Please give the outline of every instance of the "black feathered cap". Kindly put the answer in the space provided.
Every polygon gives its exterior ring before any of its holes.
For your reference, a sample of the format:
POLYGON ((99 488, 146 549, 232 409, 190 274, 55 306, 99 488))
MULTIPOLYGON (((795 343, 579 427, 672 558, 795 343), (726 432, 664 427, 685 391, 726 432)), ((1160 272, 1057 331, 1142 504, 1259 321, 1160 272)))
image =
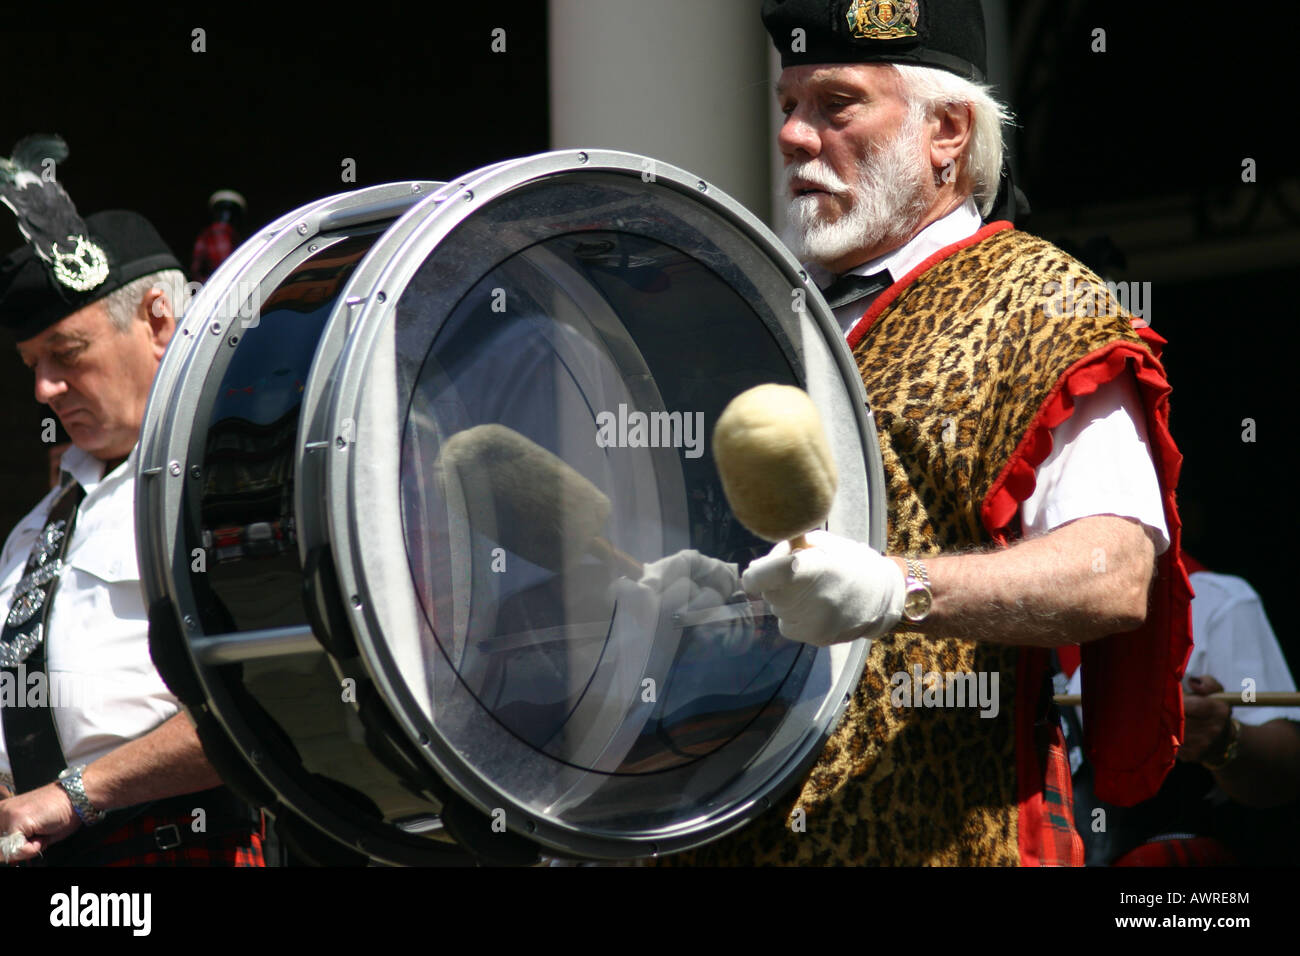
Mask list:
POLYGON ((762 18, 785 67, 829 63, 899 63, 941 68, 975 82, 985 82, 986 62, 985 24, 980 0, 763 0, 762 18))
POLYGON ((33 337, 79 309, 101 299, 136 279, 162 270, 181 269, 181 265, 151 223, 138 213, 122 210, 109 210, 85 217, 89 240, 102 250, 107 261, 107 276, 92 288, 80 292, 56 280, 47 264, 35 252, 30 244, 25 244, 0 262, 0 323, 18 342, 33 337))

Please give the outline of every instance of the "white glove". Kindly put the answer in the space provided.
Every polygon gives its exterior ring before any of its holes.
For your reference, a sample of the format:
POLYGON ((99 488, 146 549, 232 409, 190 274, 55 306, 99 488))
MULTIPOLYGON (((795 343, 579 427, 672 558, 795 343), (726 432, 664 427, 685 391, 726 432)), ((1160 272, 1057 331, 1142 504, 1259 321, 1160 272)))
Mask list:
POLYGON ((741 590, 737 565, 722 562, 693 550, 684 550, 646 565, 639 583, 661 594, 666 592, 674 585, 686 585, 686 610, 710 607, 725 603, 728 597, 741 590))
POLYGON ((904 574, 894 562, 867 545, 823 531, 811 531, 805 536, 812 547, 791 554, 788 542, 778 543, 768 555, 751 563, 741 579, 747 593, 765 598, 777 616, 781 633, 791 639, 823 647, 863 637, 875 639, 894 630, 902 616, 905 594, 904 574))
POLYGON ((0 856, 2 856, 4 864, 10 863, 11 859, 27 842, 25 835, 18 830, 0 837, 0 856))
POLYGON ((663 624, 672 627, 672 615, 718 609, 731 604, 734 608, 732 613, 723 615, 715 623, 695 625, 696 636, 719 641, 727 653, 739 653, 748 646, 753 636, 754 622, 747 596, 741 587, 738 566, 712 558, 693 550, 684 550, 646 565, 637 586, 648 589, 656 595, 666 616, 663 624))

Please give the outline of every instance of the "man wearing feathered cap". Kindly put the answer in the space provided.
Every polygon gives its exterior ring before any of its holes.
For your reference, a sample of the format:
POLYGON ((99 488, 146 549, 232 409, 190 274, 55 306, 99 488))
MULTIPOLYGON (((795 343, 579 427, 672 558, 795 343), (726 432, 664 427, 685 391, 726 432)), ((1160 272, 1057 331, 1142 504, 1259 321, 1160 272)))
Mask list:
POLYGON ((984 22, 979 0, 764 0, 761 14, 784 66, 775 91, 785 118, 778 137, 785 168, 792 245, 815 273, 856 357, 875 419, 887 480, 890 525, 886 553, 821 531, 807 535, 814 548, 793 554, 782 544, 746 571, 745 588, 768 599, 788 637, 816 644, 871 637, 871 654, 848 710, 802 787, 753 825, 694 854, 696 862, 901 865, 1080 865, 1083 850, 1070 813, 1070 773, 1052 700, 1052 646, 1081 645, 1087 749, 1106 799, 1127 804, 1153 794, 1171 763, 1182 730, 1179 680, 1189 647, 1188 586, 1179 555, 1179 525, 1173 498, 1180 458, 1168 432, 1168 383, 1153 348, 1163 340, 1135 324, 1097 276, 1054 246, 1013 227, 1026 203, 1004 173, 1002 127, 1009 117, 985 84, 984 22))
POLYGON ((147 642, 147 616, 134 544, 134 453, 153 376, 176 326, 175 309, 184 294, 184 277, 176 260, 151 224, 135 212, 108 211, 81 219, 60 184, 40 172, 68 153, 58 137, 27 137, 0 166, 0 199, 14 212, 27 243, 0 263, 0 320, 35 379, 35 398, 56 414, 75 446, 64 453, 62 482, 19 523, 0 554, 0 607, 7 610, 0 643, 0 838, 7 862, 37 860, 56 865, 99 865, 111 863, 261 865, 260 823, 227 792, 205 758, 192 726, 152 665, 147 642))

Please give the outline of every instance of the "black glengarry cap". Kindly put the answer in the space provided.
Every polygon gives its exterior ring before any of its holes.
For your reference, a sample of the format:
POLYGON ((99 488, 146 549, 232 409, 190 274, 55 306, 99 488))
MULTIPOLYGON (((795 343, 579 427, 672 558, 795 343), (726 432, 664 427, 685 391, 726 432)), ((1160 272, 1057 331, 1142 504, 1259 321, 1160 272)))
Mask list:
POLYGON ((980 0, 763 0, 762 19, 781 57, 782 67, 815 64, 863 63, 900 63, 941 68, 974 82, 985 82, 987 65, 984 18, 980 0))
POLYGON ((105 255, 107 271, 105 278, 92 288, 82 291, 70 288, 56 279, 44 261, 27 244, 15 250, 0 265, 0 323, 18 342, 33 337, 79 309, 101 299, 138 278, 163 270, 181 269, 180 264, 150 222, 138 213, 121 210, 109 210, 86 217, 88 237, 105 255))
POLYGON ((0 203, 12 212, 26 243, 0 262, 0 325, 22 342, 82 308, 101 299, 138 278, 163 270, 181 267, 154 227, 143 216, 131 211, 104 211, 83 220, 55 175, 55 165, 68 157, 69 150, 62 138, 54 134, 27 135, 14 146, 12 157, 0 157, 0 203))

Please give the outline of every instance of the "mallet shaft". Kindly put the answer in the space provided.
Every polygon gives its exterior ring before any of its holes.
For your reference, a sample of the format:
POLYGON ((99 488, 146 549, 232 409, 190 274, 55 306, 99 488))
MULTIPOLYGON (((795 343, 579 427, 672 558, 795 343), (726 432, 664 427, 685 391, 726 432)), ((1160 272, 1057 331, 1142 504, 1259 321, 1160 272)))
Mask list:
MULTIPOLYGON (((1300 693, 1292 692, 1257 692, 1253 700, 1242 700, 1240 693, 1221 692, 1207 695, 1211 699, 1219 700, 1234 706, 1257 706, 1300 707, 1300 693)), ((1053 697, 1057 704, 1069 706, 1079 706, 1082 702, 1081 695, 1060 694, 1053 697)))

